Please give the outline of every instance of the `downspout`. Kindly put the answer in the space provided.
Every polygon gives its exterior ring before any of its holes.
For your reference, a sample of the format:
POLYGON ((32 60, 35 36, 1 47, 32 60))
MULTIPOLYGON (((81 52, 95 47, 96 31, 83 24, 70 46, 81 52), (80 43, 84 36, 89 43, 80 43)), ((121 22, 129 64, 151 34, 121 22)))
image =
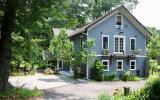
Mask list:
MULTIPOLYGON (((86 79, 89 80, 89 70, 88 61, 88 57, 87 59, 87 63, 86 68, 87 66, 86 71, 86 79)), ((86 28, 86 35, 85 33, 86 37, 86 42, 88 39, 88 30, 86 28)))

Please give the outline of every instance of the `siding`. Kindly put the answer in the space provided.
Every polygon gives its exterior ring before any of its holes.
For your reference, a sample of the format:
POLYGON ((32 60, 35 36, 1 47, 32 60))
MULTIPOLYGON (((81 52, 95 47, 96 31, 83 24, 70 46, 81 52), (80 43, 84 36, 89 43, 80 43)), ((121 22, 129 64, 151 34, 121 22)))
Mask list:
POLYGON ((133 25, 128 19, 123 16, 123 25, 124 25, 123 29, 116 29, 115 18, 116 20, 116 15, 114 15, 107 20, 96 26, 90 30, 88 32, 88 38, 92 38, 95 39, 95 46, 91 49, 96 52, 98 53, 96 54, 100 54, 100 53, 102 50, 102 35, 109 35, 109 53, 113 53, 114 49, 114 35, 118 35, 119 32, 123 32, 122 36, 125 36, 125 40, 126 46, 125 44, 126 50, 125 48, 126 54, 130 54, 133 52, 130 52, 130 37, 135 37, 136 39, 136 47, 137 49, 141 49, 141 51, 144 51, 139 55, 144 56, 146 55, 145 46, 146 48, 145 37, 136 27, 133 26, 133 25))

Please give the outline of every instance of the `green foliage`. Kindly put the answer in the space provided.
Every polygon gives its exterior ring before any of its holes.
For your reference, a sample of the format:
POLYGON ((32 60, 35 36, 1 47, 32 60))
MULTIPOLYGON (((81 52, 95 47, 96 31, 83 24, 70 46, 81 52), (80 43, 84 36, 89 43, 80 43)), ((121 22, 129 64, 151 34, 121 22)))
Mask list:
POLYGON ((139 81, 140 79, 140 78, 133 74, 129 71, 128 71, 126 72, 124 73, 126 74, 122 74, 119 78, 123 81, 139 81))
POLYGON ((73 51, 72 54, 71 65, 72 69, 74 72, 74 77, 77 78, 78 74, 78 69, 79 65, 84 64, 88 64, 88 67, 92 67, 93 65, 93 64, 95 57, 95 52, 91 51, 91 49, 94 45, 94 40, 92 39, 88 39, 87 41, 83 42, 83 45, 81 50, 77 51, 73 51))
POLYGON ((111 74, 111 75, 104 76, 104 81, 113 81, 115 79, 116 75, 115 74, 111 74))
POLYGON ((96 80, 97 81, 102 81, 103 79, 103 65, 101 61, 95 60, 94 65, 94 67, 92 69, 92 79, 96 80))
POLYGON ((105 92, 103 92, 98 96, 98 100, 114 100, 113 96, 112 96, 105 92))
POLYGON ((72 55, 73 45, 71 41, 69 39, 65 29, 61 29, 59 35, 56 37, 54 36, 51 41, 50 44, 49 50, 52 52, 53 56, 57 59, 64 59, 62 60, 69 64, 71 63, 71 59, 72 55))
POLYGON ((38 97, 42 95, 42 93, 40 91, 36 90, 32 90, 24 88, 15 88, 11 86, 10 86, 6 89, 8 90, 2 91, 0 93, 0 99, 5 100, 5 99, 12 100, 26 99, 32 97, 38 97))
POLYGON ((48 75, 53 75, 54 73, 54 71, 50 68, 46 68, 44 71, 45 74, 48 75))

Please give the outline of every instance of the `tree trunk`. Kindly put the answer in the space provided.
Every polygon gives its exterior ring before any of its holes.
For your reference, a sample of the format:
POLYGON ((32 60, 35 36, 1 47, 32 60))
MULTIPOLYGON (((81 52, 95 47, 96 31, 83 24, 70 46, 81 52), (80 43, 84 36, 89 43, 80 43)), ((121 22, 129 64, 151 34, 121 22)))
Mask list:
POLYGON ((13 30, 13 25, 16 12, 16 5, 17 1, 16 3, 17 0, 7 0, 6 2, 6 6, 4 14, 4 17, 1 30, 0 48, 0 90, 5 90, 7 88, 8 84, 9 72, 9 68, 11 56, 11 45, 10 47, 11 41, 11 33, 13 30))

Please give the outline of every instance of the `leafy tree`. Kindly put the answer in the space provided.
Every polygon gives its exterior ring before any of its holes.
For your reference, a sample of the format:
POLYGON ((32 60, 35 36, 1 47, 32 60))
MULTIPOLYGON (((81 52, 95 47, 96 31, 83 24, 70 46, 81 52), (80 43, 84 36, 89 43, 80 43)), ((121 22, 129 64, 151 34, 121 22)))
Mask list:
POLYGON ((159 63, 157 63, 160 57, 160 51, 159 53, 160 47, 160 30, 155 29, 157 28, 152 27, 148 27, 149 30, 152 34, 152 36, 149 40, 148 45, 147 43, 148 53, 148 57, 150 61, 150 66, 152 71, 152 75, 155 70, 156 68, 157 70, 158 64, 159 63))
POLYGON ((74 77, 77 78, 78 76, 78 66, 82 64, 87 64, 89 68, 90 67, 93 65, 93 62, 95 58, 95 52, 91 51, 91 49, 94 45, 94 40, 90 39, 86 40, 88 41, 83 42, 83 45, 81 50, 77 51, 73 51, 72 57, 72 61, 71 66, 74 73, 74 77))
POLYGON ((59 59, 63 59, 64 61, 65 62, 69 64, 71 63, 71 60, 73 47, 72 43, 69 39, 65 29, 61 29, 59 35, 57 37, 55 36, 51 39, 50 46, 49 48, 52 53, 54 57, 54 59, 55 57, 57 62, 58 60, 59 59))
POLYGON ((85 2, 82 3, 85 4, 87 8, 87 9, 86 13, 89 18, 93 21, 101 16, 105 14, 111 10, 112 10, 112 8, 117 6, 120 5, 124 5, 130 10, 132 10, 138 3, 138 1, 136 0, 81 0, 85 2))

